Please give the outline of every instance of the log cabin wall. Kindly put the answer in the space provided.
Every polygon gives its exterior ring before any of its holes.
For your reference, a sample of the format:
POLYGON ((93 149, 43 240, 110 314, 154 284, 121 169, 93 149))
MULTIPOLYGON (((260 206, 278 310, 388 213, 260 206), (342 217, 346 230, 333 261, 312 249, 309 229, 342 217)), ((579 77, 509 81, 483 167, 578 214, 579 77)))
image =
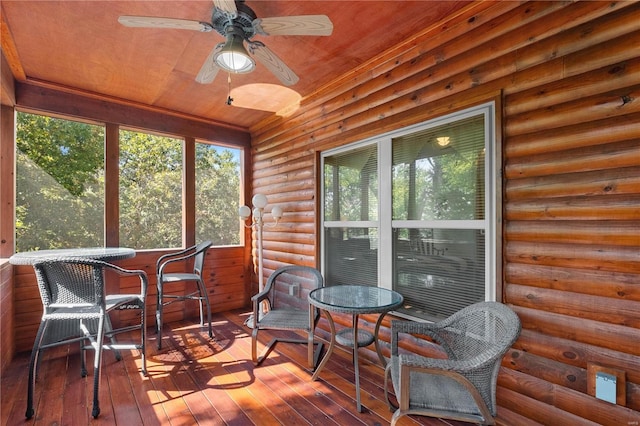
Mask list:
MULTIPOLYGON (((264 235, 266 274, 286 263, 316 265, 318 249, 318 152, 412 124, 500 96, 502 112, 502 210, 503 214, 502 293, 496 296, 515 309, 523 323, 522 335, 507 355, 498 381, 499 423, 507 425, 543 424, 564 425, 631 425, 640 422, 640 156, 640 2, 501 2, 475 4, 436 28, 431 28, 305 99, 294 115, 265 121, 252 129, 253 191, 263 193, 286 211, 281 225, 264 235), (624 404, 615 405, 589 395, 587 369, 590 362, 622 370, 626 380, 624 404)), ((321 333, 326 333, 326 323, 321 323, 321 333)))

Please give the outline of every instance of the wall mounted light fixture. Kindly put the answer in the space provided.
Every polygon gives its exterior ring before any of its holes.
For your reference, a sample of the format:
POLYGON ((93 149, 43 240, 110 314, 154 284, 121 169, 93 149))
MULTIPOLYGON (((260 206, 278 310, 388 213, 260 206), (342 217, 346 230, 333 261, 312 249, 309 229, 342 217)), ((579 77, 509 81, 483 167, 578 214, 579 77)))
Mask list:
MULTIPOLYGON (((267 197, 263 194, 255 194, 252 199, 253 210, 249 207, 245 205, 239 208, 239 215, 242 220, 246 222, 251 216, 251 224, 245 224, 246 228, 251 228, 255 230, 257 235, 258 273, 259 283, 259 292, 264 291, 263 257, 263 229, 265 225, 264 218, 265 214, 264 210, 268 203, 267 197)), ((274 206, 271 210, 271 215, 274 220, 274 224, 277 224, 284 214, 282 208, 278 206, 274 206)), ((252 323, 248 321, 245 323, 249 324, 252 323)))

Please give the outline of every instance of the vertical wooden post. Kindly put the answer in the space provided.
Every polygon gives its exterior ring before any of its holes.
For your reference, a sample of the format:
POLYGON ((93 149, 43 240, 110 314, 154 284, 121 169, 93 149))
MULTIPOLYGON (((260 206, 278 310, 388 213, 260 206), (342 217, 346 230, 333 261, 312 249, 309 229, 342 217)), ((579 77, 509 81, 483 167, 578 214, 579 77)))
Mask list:
POLYGON ((14 134, 15 136, 15 111, 13 107, 2 104, 0 112, 0 199, 1 203, 0 214, 0 258, 8 258, 14 253, 15 245, 15 162, 16 148, 14 134))
POLYGON ((105 209, 104 225, 105 229, 104 242, 107 247, 111 246, 115 247, 119 246, 119 147, 119 125, 111 123, 106 123, 105 128, 105 209))

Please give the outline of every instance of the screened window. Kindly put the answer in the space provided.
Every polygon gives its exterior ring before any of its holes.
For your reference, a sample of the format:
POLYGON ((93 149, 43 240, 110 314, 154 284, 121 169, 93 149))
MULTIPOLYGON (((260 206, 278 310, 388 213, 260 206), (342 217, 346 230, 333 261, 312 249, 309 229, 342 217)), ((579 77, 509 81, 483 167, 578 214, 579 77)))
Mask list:
POLYGON ((105 126, 101 125, 16 111, 16 251, 82 247, 100 247, 105 245, 105 235, 117 235, 120 245, 136 249, 181 248, 185 236, 195 236, 196 241, 212 240, 218 246, 240 244, 244 229, 237 216, 241 195, 241 150, 217 145, 203 141, 195 143, 195 200, 183 200, 185 160, 183 139, 144 132, 120 129, 118 137, 119 150, 117 162, 119 177, 115 182, 105 182, 105 142, 105 126), (118 186, 118 216, 105 219, 105 194, 117 192, 114 186, 118 186), (183 229, 186 205, 195 205, 195 227, 188 225, 188 229, 183 229))
POLYGON ((182 246, 182 184, 183 166, 182 141, 178 139, 134 131, 120 130, 119 170, 120 174, 119 190, 120 204, 120 245, 137 249, 170 248, 182 246))
POLYGON ((240 227, 238 217, 238 212, 240 196, 240 150, 217 146, 205 143, 196 143, 196 241, 212 240, 214 245, 235 245, 240 244, 240 227))
POLYGON ((494 117, 492 104, 488 104, 323 154, 323 269, 328 285, 351 284, 375 285, 393 289, 404 295, 405 302, 398 312, 411 316, 432 320, 441 319, 474 302, 494 298, 495 278, 495 229, 493 164, 486 159, 492 156, 494 117))
POLYGON ((104 127, 97 125, 27 113, 18 112, 16 118, 16 252, 35 250, 79 247, 102 246, 104 241, 104 127))

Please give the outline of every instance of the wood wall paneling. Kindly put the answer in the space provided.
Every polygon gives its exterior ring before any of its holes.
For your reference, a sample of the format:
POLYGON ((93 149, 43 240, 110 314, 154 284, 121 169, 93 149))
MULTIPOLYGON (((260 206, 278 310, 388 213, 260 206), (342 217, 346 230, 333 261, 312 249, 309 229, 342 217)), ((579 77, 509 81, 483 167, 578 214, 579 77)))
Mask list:
POLYGON ((13 286, 13 267, 7 261, 0 261, 0 373, 5 371, 6 366, 11 362, 15 349, 15 342, 14 302, 15 296, 13 286))
MULTIPOLYGON (((501 141, 503 148, 503 300, 514 308, 523 322, 523 334, 505 358, 498 388, 498 424, 587 424, 622 425, 640 420, 640 298, 640 112, 637 99, 640 82, 639 28, 640 2, 527 2, 522 4, 499 2, 468 9, 445 24, 407 41, 403 51, 389 51, 351 75, 303 100, 300 109, 291 117, 267 120, 253 128, 253 186, 270 197, 285 197, 289 206, 296 205, 295 218, 316 215, 317 202, 309 204, 309 196, 316 196, 317 184, 307 179, 315 173, 317 152, 432 118, 503 93, 501 141), (587 365, 589 361, 625 370, 627 381, 625 407, 598 400, 587 393, 587 365)), ((265 263, 270 269, 314 251, 299 242, 304 234, 311 241, 317 234, 312 221, 292 221, 291 225, 265 237, 265 263)), ((347 326, 350 318, 337 318, 338 326, 347 326)), ((319 333, 327 333, 327 323, 321 320, 319 333)))
POLYGON ((14 111, 13 107, 6 105, 0 105, 0 200, 2 200, 2 205, 0 209, 0 258, 8 258, 13 254, 15 243, 15 147, 14 137, 15 125, 14 111))
POLYGON ((0 51, 0 103, 3 105, 11 106, 15 105, 15 83, 14 78, 11 72, 11 69, 5 56, 4 51, 0 51))

